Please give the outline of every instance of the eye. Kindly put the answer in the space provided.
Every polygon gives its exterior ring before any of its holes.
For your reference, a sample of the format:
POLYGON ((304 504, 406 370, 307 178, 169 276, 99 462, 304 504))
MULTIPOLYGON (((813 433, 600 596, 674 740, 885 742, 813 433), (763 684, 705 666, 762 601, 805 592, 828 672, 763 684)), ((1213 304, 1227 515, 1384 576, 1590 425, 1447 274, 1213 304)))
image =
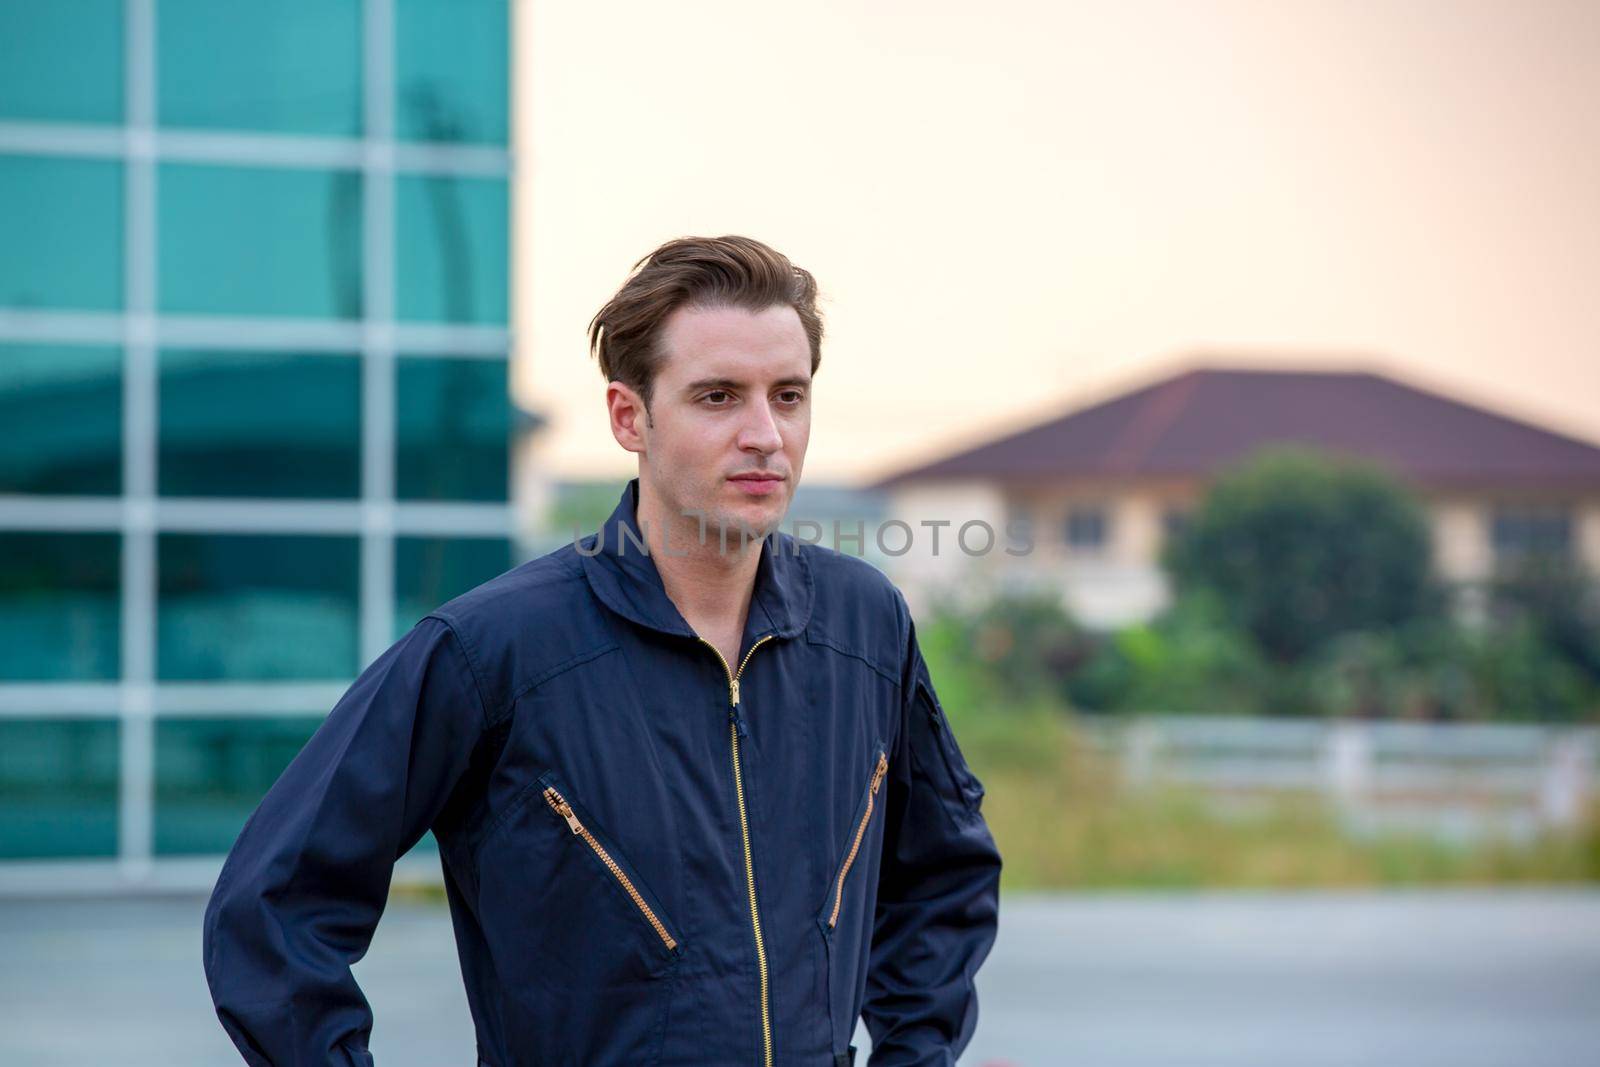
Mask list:
POLYGON ((795 389, 789 389, 783 391, 779 394, 781 402, 788 404, 796 404, 801 403, 804 399, 804 394, 801 390, 795 389))
POLYGON ((715 402, 714 398, 726 398, 731 395, 727 390, 713 390, 703 395, 701 399, 704 401, 713 401, 712 406, 725 406, 724 404, 715 402))

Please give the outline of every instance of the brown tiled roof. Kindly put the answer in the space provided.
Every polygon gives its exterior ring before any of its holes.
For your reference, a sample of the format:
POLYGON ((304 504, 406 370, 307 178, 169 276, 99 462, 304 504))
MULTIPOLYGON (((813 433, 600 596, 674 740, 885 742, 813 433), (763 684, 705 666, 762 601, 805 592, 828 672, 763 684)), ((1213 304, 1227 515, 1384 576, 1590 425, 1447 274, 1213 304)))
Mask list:
POLYGON ((1380 461, 1404 477, 1434 487, 1525 487, 1600 489, 1600 446, 1369 372, 1304 371, 1198 368, 921 466, 897 472, 874 484, 883 489, 913 481, 963 479, 1037 483, 1084 477, 1204 477, 1264 445, 1298 442, 1380 461))

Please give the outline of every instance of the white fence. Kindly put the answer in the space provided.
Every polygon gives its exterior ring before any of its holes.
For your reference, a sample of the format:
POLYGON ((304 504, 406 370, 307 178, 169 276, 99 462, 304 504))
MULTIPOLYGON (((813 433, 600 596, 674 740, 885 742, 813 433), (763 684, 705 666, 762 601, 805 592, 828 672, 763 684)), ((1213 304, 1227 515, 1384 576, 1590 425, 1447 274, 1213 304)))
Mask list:
POLYGON ((1358 830, 1402 826, 1445 836, 1466 837, 1498 832, 1523 837, 1545 829, 1575 827, 1586 817, 1600 774, 1600 730, 1519 724, 1470 724, 1300 720, 1197 716, 1145 716, 1090 726, 1098 745, 1119 756, 1126 782, 1136 787, 1166 782, 1197 787, 1214 794, 1235 796, 1288 791, 1322 793, 1358 830))

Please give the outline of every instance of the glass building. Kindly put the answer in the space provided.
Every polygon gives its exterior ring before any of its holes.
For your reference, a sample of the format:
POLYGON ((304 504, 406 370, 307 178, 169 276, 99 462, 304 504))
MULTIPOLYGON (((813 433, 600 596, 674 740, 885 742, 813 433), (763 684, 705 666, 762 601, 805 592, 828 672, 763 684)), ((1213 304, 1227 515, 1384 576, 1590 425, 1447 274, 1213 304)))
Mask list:
POLYGON ((361 669, 433 606, 513 565, 509 455, 517 419, 508 389, 510 11, 507 0, 0 0, 0 890, 208 885, 248 813, 361 669))

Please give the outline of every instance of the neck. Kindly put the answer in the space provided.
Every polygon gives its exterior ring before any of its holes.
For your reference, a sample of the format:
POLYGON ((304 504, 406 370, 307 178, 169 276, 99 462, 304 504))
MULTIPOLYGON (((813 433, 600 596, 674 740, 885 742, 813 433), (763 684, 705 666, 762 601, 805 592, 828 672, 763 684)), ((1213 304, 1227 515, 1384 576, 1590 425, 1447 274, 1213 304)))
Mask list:
POLYGON ((703 543, 700 516, 676 514, 641 477, 636 517, 666 592, 689 624, 704 636, 742 633, 747 616, 763 541, 755 537, 742 544, 738 528, 727 531, 725 541, 714 522, 705 522, 703 543))

